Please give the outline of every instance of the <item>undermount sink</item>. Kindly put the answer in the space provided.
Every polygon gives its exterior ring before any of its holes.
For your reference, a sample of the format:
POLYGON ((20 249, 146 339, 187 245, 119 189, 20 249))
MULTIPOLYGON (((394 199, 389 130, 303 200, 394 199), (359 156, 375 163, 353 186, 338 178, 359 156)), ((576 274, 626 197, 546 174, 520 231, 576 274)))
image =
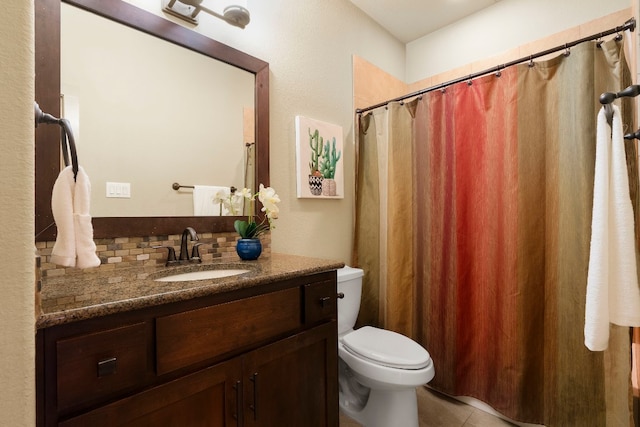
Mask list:
POLYGON ((155 279, 155 281, 166 282, 193 281, 198 280, 214 279, 238 275, 251 271, 246 269, 213 269, 211 270, 202 270, 176 274, 162 277, 155 279))

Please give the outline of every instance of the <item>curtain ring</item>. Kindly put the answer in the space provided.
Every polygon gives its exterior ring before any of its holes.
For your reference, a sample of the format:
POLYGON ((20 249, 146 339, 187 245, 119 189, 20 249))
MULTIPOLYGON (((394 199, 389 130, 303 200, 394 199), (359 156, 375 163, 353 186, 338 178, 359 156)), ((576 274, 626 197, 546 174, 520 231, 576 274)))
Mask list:
POLYGON ((566 57, 568 57, 570 54, 570 50, 567 43, 566 45, 565 43, 565 51, 563 55, 566 57))
POLYGON ((534 62, 533 61, 533 55, 530 55, 528 66, 531 68, 535 66, 534 62))
POLYGON ((445 94, 447 90, 446 88, 443 88, 440 90, 442 94, 445 94))
POLYGON ((618 32, 615 37, 614 39, 616 42, 620 42, 623 38, 622 34, 619 32, 618 32))

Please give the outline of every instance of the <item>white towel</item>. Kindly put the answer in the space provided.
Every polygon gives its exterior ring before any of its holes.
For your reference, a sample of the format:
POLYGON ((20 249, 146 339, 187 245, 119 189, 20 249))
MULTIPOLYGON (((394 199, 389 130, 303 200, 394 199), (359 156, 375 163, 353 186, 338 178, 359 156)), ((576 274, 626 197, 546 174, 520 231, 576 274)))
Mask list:
MULTIPOLYGON (((195 185, 193 192, 193 200, 194 216, 220 216, 220 203, 214 203, 213 201, 219 191, 224 191, 228 195, 230 191, 229 187, 199 185, 195 185)), ((222 206, 222 215, 228 215, 227 209, 222 206)))
POLYGON ((612 127, 607 123, 604 108, 600 110, 597 120, 596 158, 595 167, 592 230, 587 285, 584 334, 586 347, 593 351, 601 351, 607 349, 609 337, 609 323, 625 326, 640 326, 640 290, 638 286, 634 231, 634 219, 629 190, 622 126, 619 108, 613 104, 613 116, 612 127))
POLYGON ((91 187, 89 179, 83 169, 79 167, 76 181, 74 182, 72 166, 68 166, 62 170, 54 184, 52 195, 52 211, 57 228, 57 234, 56 241, 52 250, 51 262, 62 266, 83 268, 96 267, 100 265, 100 260, 96 254, 96 246, 93 240, 93 229, 89 212, 91 187))

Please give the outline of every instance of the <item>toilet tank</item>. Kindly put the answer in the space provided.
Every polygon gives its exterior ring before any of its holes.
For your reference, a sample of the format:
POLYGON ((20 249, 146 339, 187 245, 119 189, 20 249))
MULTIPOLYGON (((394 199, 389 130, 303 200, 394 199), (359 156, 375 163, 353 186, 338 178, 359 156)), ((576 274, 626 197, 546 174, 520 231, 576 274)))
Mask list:
POLYGON ((362 280, 364 273, 362 269, 346 266, 337 270, 337 291, 344 294, 344 298, 338 300, 338 335, 342 334, 351 330, 355 325, 360 306, 362 290, 362 280))

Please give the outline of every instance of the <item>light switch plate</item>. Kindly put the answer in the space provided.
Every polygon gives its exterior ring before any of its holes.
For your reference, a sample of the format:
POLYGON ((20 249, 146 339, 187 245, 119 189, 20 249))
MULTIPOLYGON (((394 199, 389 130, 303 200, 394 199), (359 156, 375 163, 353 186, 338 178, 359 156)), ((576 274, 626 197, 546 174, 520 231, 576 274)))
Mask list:
POLYGON ((106 198, 131 198, 131 183, 106 182, 106 198))

